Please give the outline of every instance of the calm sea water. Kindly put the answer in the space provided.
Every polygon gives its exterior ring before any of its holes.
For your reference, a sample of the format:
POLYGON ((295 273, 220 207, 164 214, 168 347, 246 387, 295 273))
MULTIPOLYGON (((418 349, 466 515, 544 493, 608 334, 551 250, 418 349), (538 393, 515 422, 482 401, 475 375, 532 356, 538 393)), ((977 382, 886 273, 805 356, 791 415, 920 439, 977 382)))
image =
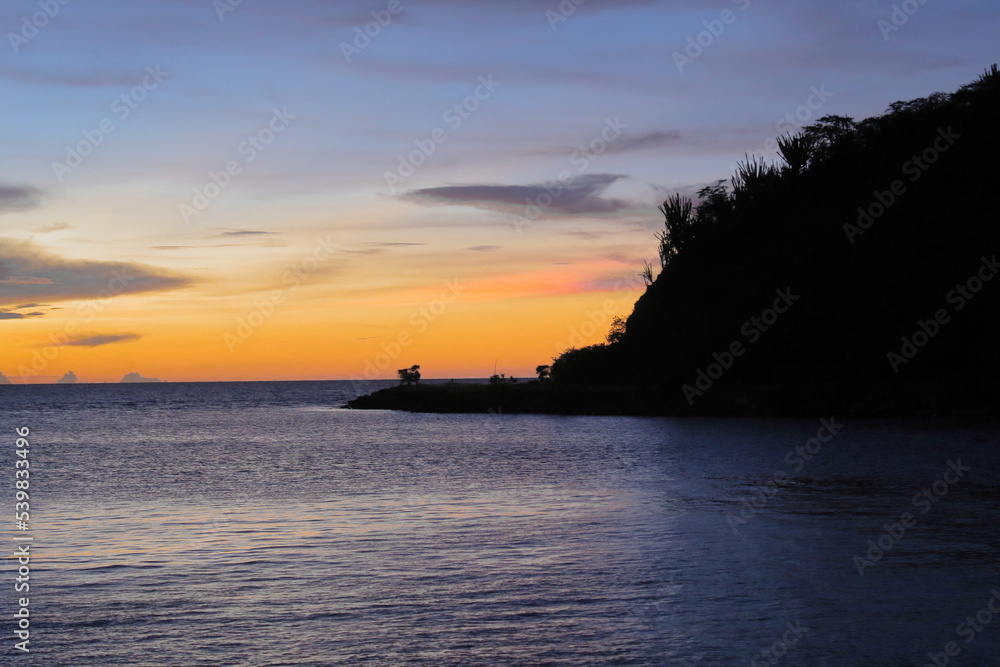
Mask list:
POLYGON ((686 419, 412 414, 338 409, 353 394, 350 382, 137 385, 0 386, 6 556, 14 552, 13 492, 15 426, 31 428, 31 654, 14 651, 15 563, 7 558, 0 586, 0 663, 14 665, 916 665, 975 665, 1000 665, 1000 580, 1000 435, 996 426, 955 422, 835 422, 833 438, 818 420, 686 419))

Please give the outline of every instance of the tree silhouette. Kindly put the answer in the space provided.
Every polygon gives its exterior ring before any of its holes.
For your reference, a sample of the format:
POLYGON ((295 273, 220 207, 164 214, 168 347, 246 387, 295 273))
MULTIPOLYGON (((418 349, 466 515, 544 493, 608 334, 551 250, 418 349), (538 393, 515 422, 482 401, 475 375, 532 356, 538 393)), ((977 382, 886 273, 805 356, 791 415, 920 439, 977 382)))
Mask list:
POLYGON ((728 221, 733 212, 733 203, 725 180, 718 180, 713 184, 702 188, 697 193, 700 203, 697 210, 697 218, 696 222, 700 231, 704 231, 718 227, 728 221))
POLYGON ((621 342, 624 338, 626 333, 626 320, 619 316, 613 318, 609 332, 606 337, 606 339, 609 344, 613 344, 621 342))
POLYGON ((815 146, 815 139, 804 133, 800 133, 793 135, 787 135, 777 138, 779 152, 786 163, 789 172, 796 175, 805 169, 813 155, 815 146))
POLYGON ((412 383, 418 385, 421 377, 419 365, 413 365, 408 369, 404 368, 397 371, 401 386, 402 385, 409 385, 412 383))
POLYGON ((661 267, 666 268, 674 256, 679 253, 690 239, 693 232, 692 203, 690 199, 679 194, 673 194, 658 208, 664 216, 664 230, 657 233, 657 238, 659 242, 659 251, 661 267))
MULTIPOLYGON (((652 266, 648 260, 643 260, 643 269, 638 275, 642 278, 644 282, 647 287, 653 284, 654 281, 653 270, 652 266)), ((661 256, 661 263, 662 261, 662 254, 661 256)))
POLYGON ((857 124, 851 117, 835 115, 828 115, 820 118, 815 123, 805 127, 803 133, 813 144, 813 155, 822 159, 827 159, 847 151, 856 135, 857 124))
POLYGON ((772 187, 777 184, 780 173, 779 169, 774 165, 767 163, 764 158, 745 154, 744 161, 737 163, 737 171, 731 178, 734 199, 738 210, 740 206, 756 202, 768 194, 772 187))
POLYGON ((551 365, 537 365, 535 371, 538 376, 539 383, 546 383, 551 381, 551 365))

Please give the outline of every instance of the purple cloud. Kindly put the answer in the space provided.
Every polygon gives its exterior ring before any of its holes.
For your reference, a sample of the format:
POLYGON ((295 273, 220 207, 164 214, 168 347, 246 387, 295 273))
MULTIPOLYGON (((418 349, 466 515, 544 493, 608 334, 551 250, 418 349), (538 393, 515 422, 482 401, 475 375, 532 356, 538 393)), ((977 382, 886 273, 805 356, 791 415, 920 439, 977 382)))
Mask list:
POLYGON ((104 345, 127 342, 132 342, 143 338, 140 334, 127 333, 125 334, 115 334, 93 335, 76 337, 64 344, 68 346, 79 347, 96 347, 104 345))
POLYGON ((104 298, 109 296, 164 291, 186 287, 195 283, 192 278, 149 265, 127 262, 113 262, 67 259, 45 251, 30 242, 0 238, 0 301, 0 305, 11 305, 33 300, 52 302, 104 298))
POLYGON ((601 197, 601 193, 624 176, 611 174, 592 174, 580 176, 565 183, 558 182, 527 185, 494 185, 480 184, 458 185, 419 189, 402 196, 406 199, 417 202, 467 206, 483 209, 510 212, 522 211, 529 206, 537 206, 545 215, 556 216, 564 215, 595 216, 619 212, 630 207, 629 202, 621 199, 601 197))

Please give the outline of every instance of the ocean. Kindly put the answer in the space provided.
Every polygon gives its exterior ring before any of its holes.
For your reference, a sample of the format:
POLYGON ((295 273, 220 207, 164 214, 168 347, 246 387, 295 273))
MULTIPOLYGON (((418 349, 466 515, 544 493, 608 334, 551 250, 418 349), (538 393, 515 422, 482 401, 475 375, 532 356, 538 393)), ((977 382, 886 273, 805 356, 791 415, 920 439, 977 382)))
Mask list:
POLYGON ((6 561, 2 578, 1 664, 30 666, 367 665, 1000 665, 1000 429, 994 424, 941 420, 897 421, 659 418, 417 414, 341 409, 358 389, 351 381, 0 386, 6 561), (30 478, 30 518, 20 530, 15 521, 15 482, 30 478), (27 592, 15 591, 20 566, 30 569, 27 592), (28 428, 27 447, 17 447, 17 428, 28 428), (26 544, 28 566, 16 561, 26 544))

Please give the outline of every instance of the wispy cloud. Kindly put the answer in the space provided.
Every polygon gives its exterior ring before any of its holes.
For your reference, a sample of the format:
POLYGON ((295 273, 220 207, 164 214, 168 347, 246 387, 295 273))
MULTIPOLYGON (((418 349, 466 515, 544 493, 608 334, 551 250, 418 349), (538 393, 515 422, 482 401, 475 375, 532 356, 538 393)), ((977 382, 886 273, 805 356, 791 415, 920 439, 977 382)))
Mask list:
POLYGON ((421 203, 468 206, 482 209, 515 212, 531 205, 537 206, 549 215, 604 215, 629 209, 630 203, 622 199, 602 197, 601 193, 624 176, 612 174, 592 174, 580 176, 566 185, 560 183, 544 183, 528 185, 499 185, 477 184, 447 186, 415 190, 403 195, 404 199, 421 203))
POLYGON ((54 233, 55 232, 67 230, 72 228, 72 226, 66 223, 52 223, 50 224, 44 225, 34 228, 31 232, 38 234, 54 233))
POLYGON ((604 256, 609 260, 617 263, 635 266, 640 266, 644 258, 637 256, 631 256, 618 252, 611 252, 604 256))
MULTIPOLYGON (((43 311, 34 310, 30 312, 15 312, 34 308, 35 309, 45 307, 43 304, 31 303, 27 304, 21 304, 11 308, 6 308, 0 309, 0 320, 18 320, 39 317, 43 317, 46 313, 43 311)), ((0 284, 5 284, 1 280, 0 284)))
POLYGON ((681 134, 676 132, 652 131, 642 134, 633 136, 629 135, 623 135, 614 141, 609 143, 605 152, 608 153, 621 153, 661 147, 668 144, 673 143, 681 139, 681 134))
POLYGON ((608 235, 610 232, 596 231, 571 230, 563 232, 565 235, 574 236, 583 240, 598 240, 608 235))
POLYGON ((32 187, 22 186, 0 185, 0 212, 32 208, 38 205, 38 200, 41 194, 39 190, 32 187))
MULTIPOLYGON (((651 131, 636 135, 623 134, 612 142, 608 142, 602 154, 617 154, 661 147, 681 140, 681 133, 674 131, 651 131)), ((534 154, 570 154, 580 149, 580 146, 554 146, 538 151, 534 154)))
POLYGON ((223 232, 216 236, 223 237, 255 236, 262 235, 274 235, 278 234, 277 232, 250 230, 233 230, 223 232))
POLYGON ((466 248, 466 250, 478 252, 487 252, 501 249, 503 246, 493 245, 479 245, 466 248))
POLYGON ((135 85, 135 73, 121 71, 114 73, 89 71, 69 71, 65 69, 45 68, 35 67, 28 69, 19 62, 16 66, 0 66, 0 80, 5 80, 22 84, 76 88, 111 88, 135 85))
POLYGON ((53 302, 100 298, 109 294, 135 294, 179 289, 194 284, 193 278, 153 266, 129 262, 113 262, 67 259, 43 250, 31 242, 0 238, 0 282, 4 287, 0 292, 0 304, 14 304, 32 300, 41 300, 53 302))
POLYGON ((136 341, 142 338, 141 334, 126 333, 122 334, 112 334, 90 335, 74 337, 64 345, 76 347, 95 347, 112 344, 130 342, 136 341))
POLYGON ((286 247, 288 244, 282 241, 272 240, 264 240, 259 242, 247 243, 212 244, 200 245, 166 245, 152 246, 151 249, 157 250, 203 249, 212 248, 256 247, 286 247))

